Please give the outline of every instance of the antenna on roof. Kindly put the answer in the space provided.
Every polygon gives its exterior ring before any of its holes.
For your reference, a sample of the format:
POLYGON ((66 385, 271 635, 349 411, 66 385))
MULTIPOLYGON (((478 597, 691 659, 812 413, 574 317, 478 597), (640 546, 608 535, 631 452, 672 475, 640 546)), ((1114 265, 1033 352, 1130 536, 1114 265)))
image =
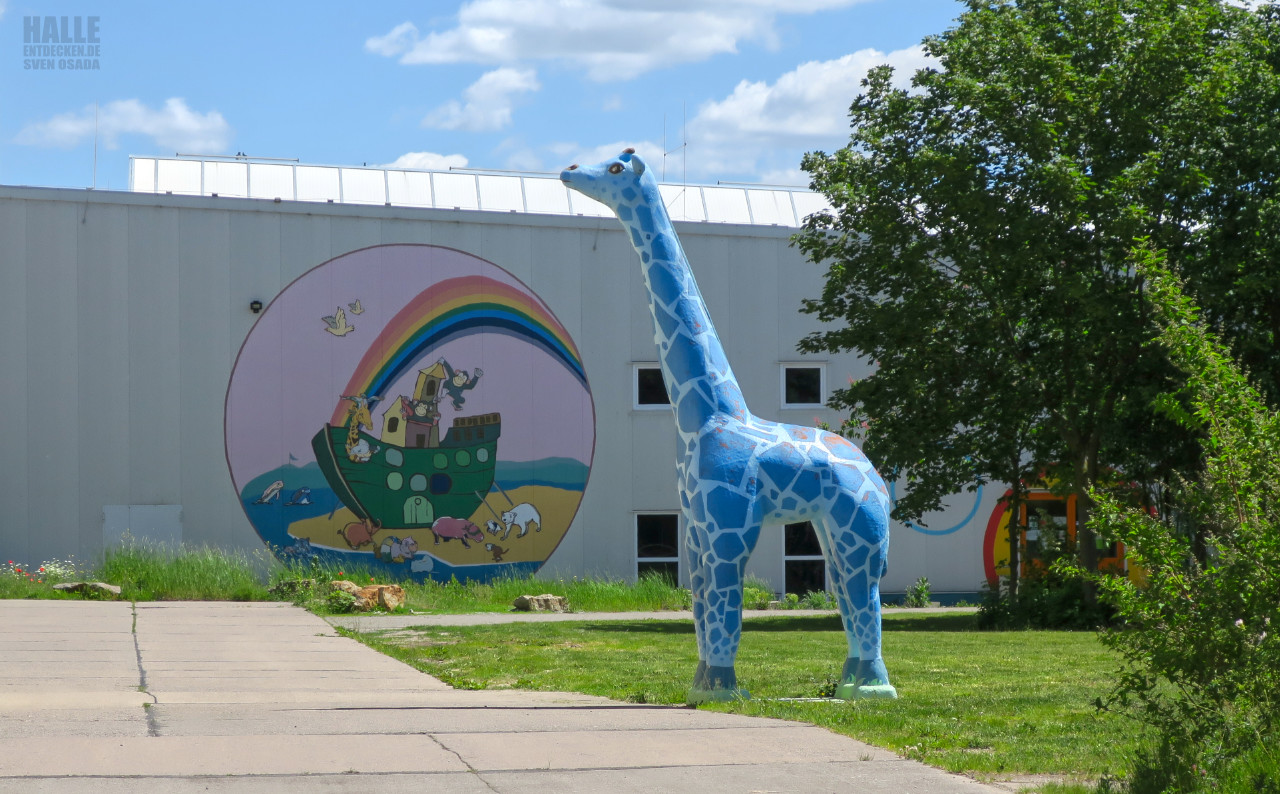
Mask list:
POLYGON ((663 118, 663 136, 662 143, 663 155, 661 177, 661 181, 665 182, 665 178, 666 158, 667 154, 666 147, 667 143, 666 138, 666 115, 664 111, 663 118))
MULTIPOLYGON (((686 205, 687 201, 687 157, 684 153, 687 149, 687 140, 682 126, 681 136, 682 142, 678 148, 682 151, 682 189, 680 195, 682 219, 687 217, 686 205)), ((664 112, 663 123, 663 156, 662 181, 665 181, 666 158, 675 150, 667 150, 667 134, 666 115, 664 112)), ((684 111, 687 118, 687 109, 684 111)))

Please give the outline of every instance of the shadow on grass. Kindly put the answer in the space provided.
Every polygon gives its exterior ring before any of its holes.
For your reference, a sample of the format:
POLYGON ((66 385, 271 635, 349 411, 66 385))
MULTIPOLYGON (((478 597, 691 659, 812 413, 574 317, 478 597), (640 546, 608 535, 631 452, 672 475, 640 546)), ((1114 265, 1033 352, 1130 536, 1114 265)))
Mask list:
MULTIPOLYGON (((893 615, 882 618, 882 632, 968 632, 977 630, 977 615, 970 613, 952 615, 931 613, 919 615, 893 615)), ((813 632, 826 631, 843 632, 841 619, 834 615, 810 616, 750 618, 744 621, 743 632, 813 632)), ((675 635, 695 633, 691 622, 666 620, 646 621, 616 621, 589 623, 583 627, 587 631, 648 633, 675 635)))

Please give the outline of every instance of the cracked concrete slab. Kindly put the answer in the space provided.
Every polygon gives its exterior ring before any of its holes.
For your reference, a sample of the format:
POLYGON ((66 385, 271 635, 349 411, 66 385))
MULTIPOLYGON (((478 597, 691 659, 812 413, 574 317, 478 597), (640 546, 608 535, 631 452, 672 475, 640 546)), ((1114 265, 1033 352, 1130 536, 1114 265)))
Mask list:
POLYGON ((27 628, 26 636, 0 635, 0 791, 188 792, 420 791, 424 788, 464 792, 697 790, 702 794, 738 791, 992 792, 998 789, 925 766, 810 725, 684 708, 634 705, 574 693, 454 690, 433 678, 343 636, 323 620, 287 604, 139 603, 51 602, 0 602, 0 620, 27 628))

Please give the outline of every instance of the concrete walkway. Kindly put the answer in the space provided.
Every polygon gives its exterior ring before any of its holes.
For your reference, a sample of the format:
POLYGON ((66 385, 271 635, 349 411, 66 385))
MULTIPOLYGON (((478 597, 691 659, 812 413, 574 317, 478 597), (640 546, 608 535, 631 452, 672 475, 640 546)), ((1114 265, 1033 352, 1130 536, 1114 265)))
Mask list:
POLYGON ((631 705, 578 694, 458 690, 342 636, 323 620, 293 606, 272 604, 188 603, 139 604, 67 601, 0 601, 0 791, 189 792, 366 791, 389 792, 617 792, 692 791, 700 792, 1000 792, 809 725, 680 708, 631 705))

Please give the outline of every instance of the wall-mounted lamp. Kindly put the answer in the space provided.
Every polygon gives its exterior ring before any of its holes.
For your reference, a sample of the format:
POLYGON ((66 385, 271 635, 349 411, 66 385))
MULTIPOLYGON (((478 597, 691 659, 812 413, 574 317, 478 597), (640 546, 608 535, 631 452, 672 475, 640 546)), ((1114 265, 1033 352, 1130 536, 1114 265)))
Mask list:
POLYGON ((260 313, 263 307, 263 303, 259 300, 252 300, 249 304, 249 308, 252 313, 256 314, 260 313))

